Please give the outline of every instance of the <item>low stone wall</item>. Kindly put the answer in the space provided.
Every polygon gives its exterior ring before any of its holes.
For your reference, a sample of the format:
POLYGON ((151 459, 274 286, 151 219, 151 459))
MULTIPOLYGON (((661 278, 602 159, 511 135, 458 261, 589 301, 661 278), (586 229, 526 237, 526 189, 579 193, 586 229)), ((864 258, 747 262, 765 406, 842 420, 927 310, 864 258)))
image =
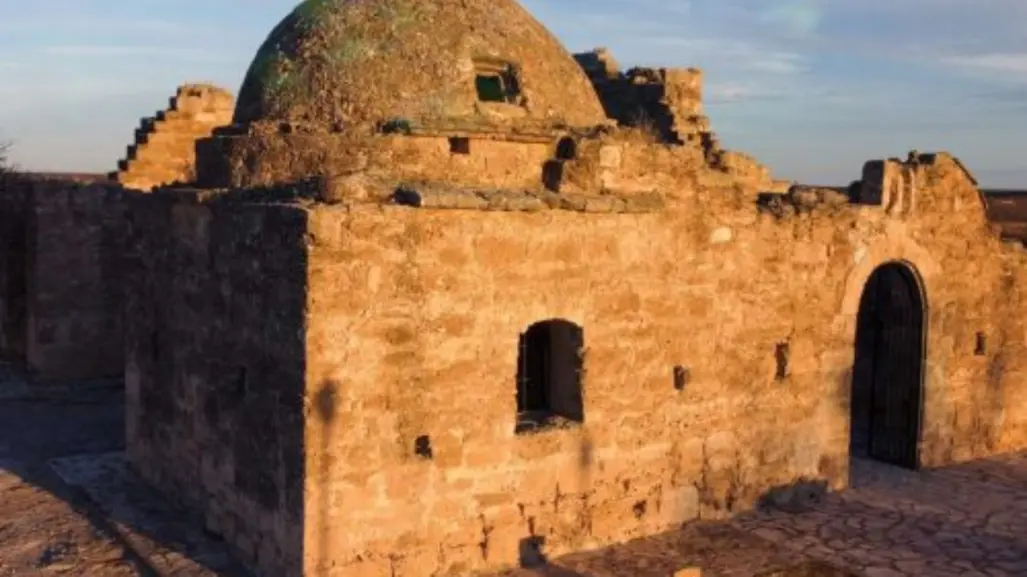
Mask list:
MULTIPOLYGON (((25 313, 25 359, 30 375, 37 380, 80 379, 117 376, 123 373, 121 257, 125 247, 124 225, 126 194, 118 185, 81 185, 58 181, 41 181, 30 184, 27 199, 28 218, 25 233, 24 269, 26 294, 25 313)), ((16 274, 17 266, 8 269, 16 274)))
POLYGON ((12 176, 0 176, 0 359, 24 361, 27 330, 26 246, 28 219, 28 199, 30 188, 25 180, 12 176))

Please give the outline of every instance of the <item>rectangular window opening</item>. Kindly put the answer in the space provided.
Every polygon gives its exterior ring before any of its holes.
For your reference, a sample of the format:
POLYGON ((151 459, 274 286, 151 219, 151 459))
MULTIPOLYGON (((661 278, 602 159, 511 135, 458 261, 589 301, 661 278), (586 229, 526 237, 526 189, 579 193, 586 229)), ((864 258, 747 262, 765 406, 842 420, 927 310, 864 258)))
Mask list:
POLYGON ((520 96, 520 86, 515 67, 506 62, 489 59, 475 60, 476 75, 475 80, 475 85, 479 101, 484 102, 506 103, 515 104, 519 102, 520 96))
POLYGON ((470 138, 466 137, 453 137, 449 139, 449 145, 451 154, 466 155, 470 154, 471 149, 470 138))
POLYGON ((987 356, 987 335, 983 332, 977 332, 975 340, 975 348, 974 352, 975 356, 987 356))
POLYGON ((495 74, 483 74, 479 73, 476 78, 476 87, 479 100, 483 102, 506 102, 506 93, 501 75, 495 74))

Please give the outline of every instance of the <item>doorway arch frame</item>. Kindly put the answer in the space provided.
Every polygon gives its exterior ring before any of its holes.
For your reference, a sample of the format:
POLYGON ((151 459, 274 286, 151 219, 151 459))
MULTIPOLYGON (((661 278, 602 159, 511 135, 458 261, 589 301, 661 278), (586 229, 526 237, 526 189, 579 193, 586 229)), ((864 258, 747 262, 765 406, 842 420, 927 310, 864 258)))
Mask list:
MULTIPOLYGON (((872 376, 867 383, 857 382, 855 371, 850 386, 850 431, 855 424, 855 402, 857 385, 871 387, 868 426, 869 458, 874 459, 875 438, 879 443, 883 438, 888 446, 908 447, 892 457, 897 460, 886 459, 890 464, 917 470, 922 466, 921 452, 923 440, 928 333, 928 321, 927 298, 923 280, 914 264, 908 261, 892 259, 877 264, 867 277, 861 292, 854 339, 854 367, 861 354, 870 354, 875 362, 881 359, 877 352, 861 351, 859 342, 861 323, 864 319, 865 307, 872 307, 878 295, 868 294, 870 283, 877 275, 889 271, 902 276, 894 281, 904 285, 901 290, 908 290, 919 322, 919 326, 911 325, 917 332, 918 342, 901 345, 914 347, 915 356, 912 379, 901 379, 903 382, 885 383, 887 390, 895 391, 892 386, 910 389, 904 392, 890 392, 884 395, 883 401, 878 395, 880 382, 872 376), (882 432, 879 424, 875 426, 874 408, 889 407, 886 412, 900 410, 900 420, 915 419, 914 423, 907 423, 910 430, 898 434, 882 432), (906 401, 916 403, 907 413, 901 409, 906 401), (895 402, 903 403, 896 410, 895 402)), ((850 437, 850 453, 853 442, 850 437)))
MULTIPOLYGON (((846 279, 839 320, 846 335, 850 360, 849 366, 853 368, 856 358, 856 337, 861 300, 871 275, 883 266, 890 264, 902 265, 914 281, 922 309, 921 352, 918 398, 915 466, 918 470, 924 465, 925 447, 924 430, 926 421, 930 415, 929 406, 932 395, 936 394, 934 368, 930 362, 933 336, 930 328, 931 302, 929 288, 932 280, 942 273, 931 255, 910 241, 906 240, 887 247, 880 245, 864 250, 856 258, 856 267, 852 269, 846 279)), ((850 408, 845 418, 847 434, 851 433, 852 419, 852 397, 856 376, 850 371, 849 385, 845 391, 850 408)), ((847 450, 851 450, 851 437, 847 450)))

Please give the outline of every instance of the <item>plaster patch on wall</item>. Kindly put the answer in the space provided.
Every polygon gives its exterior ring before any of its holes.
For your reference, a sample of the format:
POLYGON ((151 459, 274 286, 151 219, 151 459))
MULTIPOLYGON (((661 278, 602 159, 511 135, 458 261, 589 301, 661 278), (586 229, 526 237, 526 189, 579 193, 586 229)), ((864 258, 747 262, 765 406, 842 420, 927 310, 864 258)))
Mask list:
POLYGON ((864 261, 868 253, 868 249, 864 246, 860 246, 855 250, 853 260, 854 264, 858 265, 864 261))
POLYGON ((710 237, 710 244, 722 244, 730 242, 733 238, 733 231, 727 227, 720 227, 713 231, 710 237))

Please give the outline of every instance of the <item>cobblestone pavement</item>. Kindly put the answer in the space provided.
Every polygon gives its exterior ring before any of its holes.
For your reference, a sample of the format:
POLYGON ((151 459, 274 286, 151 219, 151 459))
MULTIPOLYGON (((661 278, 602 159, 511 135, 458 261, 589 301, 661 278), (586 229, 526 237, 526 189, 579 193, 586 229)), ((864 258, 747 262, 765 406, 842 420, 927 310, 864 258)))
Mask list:
POLYGON ((854 461, 851 490, 826 496, 806 510, 794 513, 777 510, 755 513, 732 523, 737 527, 796 552, 861 572, 868 577, 1022 577, 1027 576, 1027 453, 993 458, 934 470, 911 472, 866 461, 854 461))

